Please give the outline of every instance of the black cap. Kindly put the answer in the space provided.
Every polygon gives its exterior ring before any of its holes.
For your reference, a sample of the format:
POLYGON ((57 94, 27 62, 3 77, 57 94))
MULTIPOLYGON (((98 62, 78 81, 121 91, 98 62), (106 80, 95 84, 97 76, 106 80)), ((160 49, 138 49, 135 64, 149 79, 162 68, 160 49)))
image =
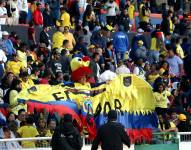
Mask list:
POLYGON ((63 119, 65 123, 66 122, 72 122, 72 115, 70 114, 65 114, 63 119))
POLYGON ((114 110, 110 110, 108 113, 108 120, 112 121, 110 120, 114 121, 117 120, 117 112, 114 110))

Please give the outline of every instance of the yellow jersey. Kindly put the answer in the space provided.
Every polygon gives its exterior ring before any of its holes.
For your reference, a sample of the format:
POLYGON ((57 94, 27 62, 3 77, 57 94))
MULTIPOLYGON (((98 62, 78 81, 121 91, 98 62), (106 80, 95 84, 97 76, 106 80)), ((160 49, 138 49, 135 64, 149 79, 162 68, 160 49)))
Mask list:
POLYGON ((75 39, 72 33, 68 32, 70 33, 64 33, 64 38, 68 40, 69 42, 68 47, 69 51, 70 49, 71 51, 76 43, 75 39))
POLYGON ((176 51, 177 55, 179 55, 182 60, 184 57, 184 52, 181 46, 179 45, 181 44, 177 44, 176 47, 176 51))
POLYGON ((53 48, 62 48, 63 42, 66 38, 65 37, 63 33, 58 31, 54 33, 52 38, 53 44, 53 48))
POLYGON ((22 79, 22 81, 21 86, 22 84, 22 89, 27 89, 33 86, 34 86, 34 81, 33 83, 32 79, 29 78, 25 83, 22 79))
POLYGON ((70 19, 70 15, 66 12, 64 12, 61 16, 61 22, 62 20, 61 24, 64 28, 66 26, 70 27, 71 25, 70 19))
POLYGON ((165 108, 167 108, 167 104, 168 98, 171 94, 170 92, 165 90, 166 91, 161 92, 163 93, 155 92, 154 93, 154 97, 156 101, 156 107, 165 108))
POLYGON ((130 5, 128 8, 128 12, 129 18, 130 20, 134 19, 134 13, 135 9, 133 5, 130 5))
MULTIPOLYGON (((30 138, 38 136, 39 134, 37 130, 34 126, 30 125, 28 125, 20 127, 17 131, 22 138, 30 138)), ((35 148, 35 141, 23 141, 22 143, 22 147, 25 148, 35 148)))
POLYGON ((18 50, 17 53, 18 60, 22 62, 23 65, 26 69, 27 65, 27 57, 26 53, 21 51, 22 50, 18 50))
POLYGON ((20 71, 25 69, 25 67, 21 61, 16 61, 18 62, 14 61, 11 61, 11 60, 7 62, 6 67, 6 71, 8 72, 12 72, 15 76, 19 76, 20 72, 20 71))

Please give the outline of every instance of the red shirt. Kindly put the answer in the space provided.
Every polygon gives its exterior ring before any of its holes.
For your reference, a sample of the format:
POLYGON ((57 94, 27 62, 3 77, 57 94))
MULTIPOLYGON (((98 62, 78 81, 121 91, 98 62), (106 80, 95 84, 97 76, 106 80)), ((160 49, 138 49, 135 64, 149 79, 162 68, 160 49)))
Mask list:
POLYGON ((48 80, 45 78, 41 78, 39 82, 41 84, 49 84, 48 80))
POLYGON ((37 9, 36 9, 33 14, 33 18, 35 25, 43 25, 43 16, 41 12, 41 10, 37 9))

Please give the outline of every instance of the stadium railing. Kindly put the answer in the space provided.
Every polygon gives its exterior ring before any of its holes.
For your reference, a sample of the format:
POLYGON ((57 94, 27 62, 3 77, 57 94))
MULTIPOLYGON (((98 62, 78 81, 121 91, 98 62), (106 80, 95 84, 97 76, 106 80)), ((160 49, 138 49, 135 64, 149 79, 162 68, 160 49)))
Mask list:
MULTIPOLYGON (((164 148, 170 150, 174 147, 173 150, 190 150, 191 148, 191 132, 179 132, 177 133, 154 133, 153 136, 152 144, 146 144, 133 145, 131 146, 131 150, 153 150, 152 147, 155 150, 160 150, 164 148), (157 146, 157 149, 156 148, 157 146)), ((28 148, 26 149, 29 150, 51 150, 50 141, 51 143, 51 137, 37 137, 33 138, 18 138, 4 139, 0 139, 0 145, 7 145, 4 143, 8 143, 10 144, 16 142, 20 143, 23 141, 35 141, 36 145, 36 148, 28 148), (44 143, 41 141, 45 141, 49 143, 50 144, 38 144, 40 143, 44 143)), ((92 141, 88 140, 87 138, 83 137, 83 145, 84 145, 82 150, 90 150, 91 148, 92 141)), ((23 150, 24 150, 27 148, 23 148, 23 150)), ((126 148, 123 149, 127 150, 126 148)), ((2 148, 2 147, 0 148, 1 150, 2 148)), ((5 147, 4 149, 6 149, 5 147)))

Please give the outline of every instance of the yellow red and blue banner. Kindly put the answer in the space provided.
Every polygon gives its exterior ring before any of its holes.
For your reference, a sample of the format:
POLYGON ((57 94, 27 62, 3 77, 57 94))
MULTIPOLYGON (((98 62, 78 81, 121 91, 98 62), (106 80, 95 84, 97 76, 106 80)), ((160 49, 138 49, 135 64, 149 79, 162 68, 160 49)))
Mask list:
POLYGON ((89 131, 93 133, 97 127, 103 124, 107 121, 107 112, 112 109, 118 110, 118 121, 122 123, 132 136, 136 136, 135 133, 138 134, 142 133, 145 137, 149 137, 150 135, 146 135, 153 129, 158 127, 157 117, 154 111, 155 109, 155 101, 152 90, 151 86, 145 81, 134 75, 119 75, 114 79, 107 84, 103 84, 95 88, 90 88, 90 86, 80 86, 79 84, 75 84, 75 87, 69 87, 62 85, 53 86, 47 85, 36 85, 28 89, 23 89, 18 96, 18 102, 24 101, 27 103, 29 112, 33 112, 35 109, 41 111, 45 108, 48 111, 53 113, 56 112, 61 116, 66 113, 71 113, 81 127, 82 126, 87 123, 87 115, 92 126, 89 126, 89 131))

